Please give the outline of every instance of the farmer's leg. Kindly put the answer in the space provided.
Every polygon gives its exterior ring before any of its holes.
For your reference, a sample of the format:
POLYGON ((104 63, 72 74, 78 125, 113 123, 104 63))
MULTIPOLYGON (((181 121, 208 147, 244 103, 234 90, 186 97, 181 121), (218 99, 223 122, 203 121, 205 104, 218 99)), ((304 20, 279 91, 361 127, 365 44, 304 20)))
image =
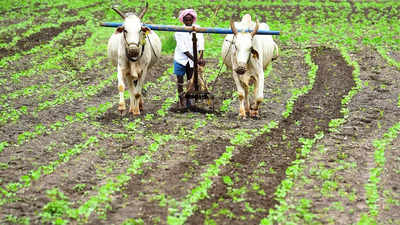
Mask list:
MULTIPOLYGON (((192 78, 194 69, 190 67, 189 61, 186 65, 186 68, 185 69, 188 83, 190 82, 188 81, 192 78)), ((189 97, 186 101, 186 105, 188 108, 194 104, 194 100, 193 102, 194 99, 189 99, 189 97)))
POLYGON ((174 74, 176 75, 177 79, 177 88, 179 100, 178 104, 178 108, 183 108, 185 107, 184 96, 183 84, 184 82, 184 77, 186 70, 185 66, 182 65, 174 61, 174 74))

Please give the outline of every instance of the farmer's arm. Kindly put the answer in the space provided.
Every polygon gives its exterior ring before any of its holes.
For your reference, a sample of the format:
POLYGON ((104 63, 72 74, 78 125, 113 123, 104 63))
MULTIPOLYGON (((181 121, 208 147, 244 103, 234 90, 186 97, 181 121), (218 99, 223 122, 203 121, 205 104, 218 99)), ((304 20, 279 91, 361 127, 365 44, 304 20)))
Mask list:
MULTIPOLYGON (((198 62, 199 65, 204 66, 205 64, 205 62, 203 58, 204 46, 204 37, 202 33, 198 33, 197 36, 198 49, 199 53, 198 62)), ((194 60, 194 56, 188 51, 184 52, 184 54, 188 56, 193 62, 194 60)))
POLYGON ((183 53, 185 54, 185 55, 189 57, 193 62, 194 60, 194 56, 188 51, 183 53))
MULTIPOLYGON (((203 58, 203 50, 201 50, 200 52, 199 50, 198 64, 202 66, 206 65, 205 64, 205 62, 203 58)), ((189 52, 184 52, 185 55, 189 57, 193 62, 194 60, 194 56, 189 52)))

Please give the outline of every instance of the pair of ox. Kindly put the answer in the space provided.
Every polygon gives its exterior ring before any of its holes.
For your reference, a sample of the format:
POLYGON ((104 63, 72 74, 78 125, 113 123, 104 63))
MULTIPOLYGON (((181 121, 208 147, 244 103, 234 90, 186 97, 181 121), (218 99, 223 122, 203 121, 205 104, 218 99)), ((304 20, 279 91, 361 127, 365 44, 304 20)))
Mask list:
MULTIPOLYGON (((227 35, 222 46, 222 55, 225 65, 232 70, 240 101, 239 114, 243 119, 248 114, 253 117, 257 117, 259 106, 263 99, 264 75, 264 70, 274 58, 278 57, 278 47, 270 35, 255 35, 259 28, 269 30, 268 24, 251 21, 251 16, 247 14, 243 17, 241 22, 231 22, 231 27, 233 34, 227 35), (250 82, 254 82, 254 103, 250 106, 249 95, 249 88, 250 82), (247 32, 238 32, 238 28, 240 31, 253 30, 251 33, 247 32)), ((120 97, 118 110, 122 113, 126 108, 123 93, 127 85, 131 102, 129 111, 135 115, 139 115, 143 107, 143 102, 141 91, 146 75, 150 67, 154 65, 161 53, 161 42, 157 34, 142 25, 141 21, 148 7, 147 3, 145 9, 137 16, 133 14, 125 14, 114 8, 113 8, 124 20, 123 26, 118 28, 109 40, 108 47, 108 54, 117 70, 118 78, 118 86, 120 97)))

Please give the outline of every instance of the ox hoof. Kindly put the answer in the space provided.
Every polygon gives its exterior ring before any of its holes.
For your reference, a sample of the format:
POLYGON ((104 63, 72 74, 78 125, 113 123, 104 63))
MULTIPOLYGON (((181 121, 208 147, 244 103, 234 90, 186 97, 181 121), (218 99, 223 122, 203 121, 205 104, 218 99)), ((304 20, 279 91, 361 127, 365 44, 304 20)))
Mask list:
POLYGON ((250 117, 255 118, 259 118, 260 117, 259 114, 258 110, 250 110, 250 117))
POLYGON ((140 110, 130 109, 129 112, 133 114, 135 116, 139 116, 140 114, 140 110))
POLYGON ((126 107, 124 103, 122 102, 120 102, 118 108, 119 111, 123 111, 126 110, 126 107))
POLYGON ((246 114, 242 115, 244 114, 239 114, 238 117, 238 119, 244 120, 248 119, 247 118, 246 114))
POLYGON ((125 108, 120 108, 119 106, 118 111, 119 111, 122 116, 125 110, 125 108))

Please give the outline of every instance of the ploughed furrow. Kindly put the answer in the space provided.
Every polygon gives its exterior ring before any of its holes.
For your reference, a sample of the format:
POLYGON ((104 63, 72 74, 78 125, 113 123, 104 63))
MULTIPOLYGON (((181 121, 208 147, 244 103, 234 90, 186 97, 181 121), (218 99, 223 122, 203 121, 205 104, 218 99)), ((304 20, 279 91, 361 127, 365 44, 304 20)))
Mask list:
MULTIPOLYGON (((345 123, 339 127, 338 132, 328 133, 322 141, 318 143, 317 148, 312 157, 303 164, 306 165, 304 180, 300 179, 295 182, 293 192, 287 195, 288 205, 299 205, 298 200, 302 198, 311 200, 310 209, 315 218, 315 222, 326 224, 334 220, 336 224, 354 224, 362 220, 361 215, 366 215, 374 220, 374 215, 369 215, 370 187, 369 183, 371 169, 375 167, 374 163, 375 151, 373 140, 382 139, 383 135, 400 119, 400 109, 396 106, 400 89, 400 82, 397 78, 400 74, 392 67, 388 66, 378 52, 365 48, 352 55, 353 60, 356 60, 359 65, 359 77, 364 85, 348 104, 348 116, 345 123)), ((393 185, 396 181, 396 175, 393 174, 398 166, 394 163, 393 155, 399 155, 395 150, 398 145, 395 139, 393 146, 389 145, 384 153, 386 158, 385 169, 380 173, 382 181, 378 183, 379 197, 377 202, 371 202, 379 211, 377 221, 381 220, 383 215, 389 220, 397 217, 395 212, 396 206, 386 201, 396 191, 393 185)), ((284 218, 290 218, 290 215, 296 214, 296 209, 290 209, 284 218)), ((382 221, 376 224, 386 224, 382 221)))
POLYGON ((381 180, 379 183, 379 198, 378 206, 379 214, 377 220, 377 224, 383 224, 393 222, 394 225, 399 222, 400 214, 400 192, 398 184, 400 183, 400 178, 399 174, 400 170, 400 162, 399 164, 400 154, 399 148, 400 144, 400 136, 398 136, 387 148, 384 153, 386 160, 381 176, 381 180))
POLYGON ((87 22, 84 20, 76 20, 78 21, 65 22, 61 24, 57 27, 52 27, 41 29, 39 33, 35 33, 29 36, 19 40, 16 44, 15 48, 8 49, 6 48, 1 48, 0 51, 0 59, 6 56, 10 56, 15 54, 16 53, 21 52, 28 51, 36 46, 48 43, 51 40, 60 33, 65 30, 73 26, 82 25, 80 24, 84 24, 87 22))
POLYGON ((313 138, 318 132, 327 132, 329 121, 342 116, 340 112, 342 98, 354 85, 351 74, 352 68, 348 66, 337 50, 321 47, 312 49, 313 60, 318 66, 317 76, 313 87, 311 91, 297 100, 293 107, 293 113, 286 119, 281 121, 278 128, 257 138, 251 143, 251 147, 241 148, 232 158, 231 163, 224 168, 219 180, 214 184, 212 189, 208 192, 209 198, 199 202, 199 208, 194 215, 188 219, 188 224, 200 224, 207 220, 212 219, 218 224, 229 219, 235 224, 243 224, 243 219, 254 224, 260 221, 276 203, 273 194, 276 188, 285 177, 286 169, 296 157, 296 149, 300 148, 302 144, 300 138, 313 138))

